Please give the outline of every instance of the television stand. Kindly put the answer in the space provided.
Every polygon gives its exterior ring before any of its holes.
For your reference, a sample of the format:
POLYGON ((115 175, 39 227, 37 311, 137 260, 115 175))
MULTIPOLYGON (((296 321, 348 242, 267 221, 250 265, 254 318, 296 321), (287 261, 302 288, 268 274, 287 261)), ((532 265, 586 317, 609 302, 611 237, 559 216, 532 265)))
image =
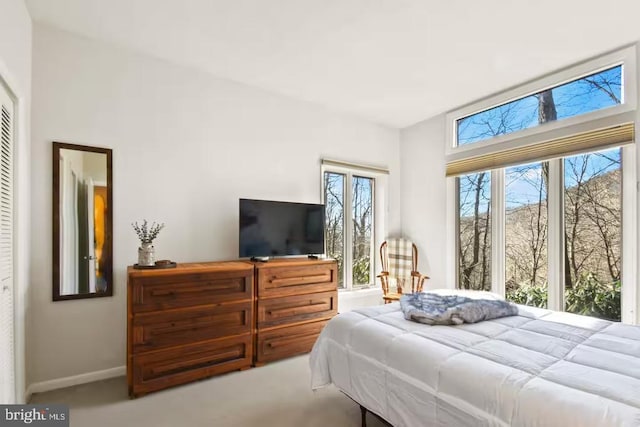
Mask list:
POLYGON ((319 257, 318 255, 309 254, 308 257, 308 259, 316 260, 320 258, 319 257))
POLYGON ((250 260, 254 262, 267 262, 269 261, 269 257, 265 256, 263 257, 251 257, 250 260))

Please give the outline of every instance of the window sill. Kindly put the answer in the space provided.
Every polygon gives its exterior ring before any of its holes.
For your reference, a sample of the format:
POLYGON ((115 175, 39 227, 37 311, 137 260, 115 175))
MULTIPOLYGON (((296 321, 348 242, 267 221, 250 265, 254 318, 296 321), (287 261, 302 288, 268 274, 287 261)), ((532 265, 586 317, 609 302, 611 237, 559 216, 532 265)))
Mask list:
POLYGON ((350 311, 361 308, 372 306, 380 305, 384 303, 382 296, 383 296, 382 289, 378 287, 358 290, 348 290, 340 291, 338 297, 338 312, 341 313, 350 311))
POLYGON ((350 290, 344 289, 339 289, 339 298, 348 297, 362 297, 372 295, 382 295, 382 291, 381 287, 369 287, 371 288, 355 289, 350 290))

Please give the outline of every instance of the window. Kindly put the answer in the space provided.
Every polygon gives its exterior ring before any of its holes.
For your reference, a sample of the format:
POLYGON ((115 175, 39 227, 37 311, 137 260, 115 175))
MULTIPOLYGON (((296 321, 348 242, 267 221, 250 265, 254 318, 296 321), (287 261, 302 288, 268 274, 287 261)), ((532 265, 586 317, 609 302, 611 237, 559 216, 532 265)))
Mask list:
POLYGON ((459 245, 458 262, 459 286, 464 289, 483 290, 491 290, 491 208, 490 204, 491 190, 491 172, 482 172, 475 174, 468 175, 458 178, 459 195, 458 212, 459 245))
POLYGON ((562 85, 551 88, 457 120, 457 145, 469 144, 536 126, 549 122, 583 114, 616 105, 622 103, 622 66, 618 65, 603 71, 597 72, 562 85))
POLYGON ((504 255, 505 295, 507 299, 520 304, 546 308, 548 304, 548 278, 549 268, 563 269, 562 289, 565 311, 617 321, 621 321, 622 222, 622 147, 604 151, 586 153, 557 160, 562 166, 563 174, 555 177, 550 176, 548 162, 511 167, 496 171, 466 175, 458 178, 458 288, 493 291, 491 259, 497 253, 504 255), (548 220, 563 218, 562 259, 550 264, 548 257, 548 220), (504 172, 504 209, 492 220, 491 175, 499 176, 504 172), (548 186, 561 183, 563 203, 555 213, 548 210, 548 186), (497 221, 505 232, 502 251, 493 251, 492 223, 497 221))
POLYGON ((459 288, 492 290, 517 303, 632 323, 638 322, 638 281, 635 268, 638 240, 635 234, 637 219, 635 124, 635 52, 626 49, 541 79, 538 87, 551 89, 534 90, 536 82, 525 85, 529 96, 512 96, 523 89, 514 89, 491 98, 494 107, 482 102, 448 114, 448 127, 456 129, 447 143, 449 147, 464 146, 462 151, 447 151, 447 176, 451 177, 448 213, 456 218, 450 225, 449 252, 456 260, 453 275, 459 288), (537 131, 535 127, 547 127, 553 130, 537 131), (569 83, 548 84, 553 79, 569 83))
POLYGON ((380 202, 383 198, 378 196, 384 191, 386 171, 377 169, 328 161, 323 161, 322 173, 323 185, 323 198, 325 205, 326 254, 338 261, 338 288, 350 290, 362 289, 377 285, 375 273, 375 250, 379 245, 384 234, 383 208, 380 202))
POLYGON ((352 269, 352 282, 354 287, 368 286, 374 282, 373 271, 373 208, 374 181, 372 178, 352 176, 352 220, 353 224, 352 235, 352 256, 353 260, 352 269))
MULTIPOLYGON (((612 124, 636 122, 637 95, 636 46, 630 46, 572 66, 470 104, 447 114, 445 153, 449 161, 469 156, 473 151, 496 152, 520 146, 535 145, 541 142, 577 134, 588 129, 604 128, 612 124)), ((533 163, 537 159, 529 159, 526 163, 533 163)))
POLYGON ((506 298, 517 303, 541 307, 547 307, 547 233, 548 229, 547 198, 547 189, 549 165, 545 162, 506 168, 505 173, 505 278, 506 298))
POLYGON ((564 244, 565 270, 564 274, 565 302, 566 311, 620 321, 621 315, 621 285, 622 177, 621 148, 597 153, 591 153, 564 158, 564 225, 565 235, 564 244))
POLYGON ((344 214, 345 188, 346 175, 333 172, 324 172, 325 224, 326 253, 330 257, 336 259, 338 267, 338 286, 344 289, 344 262, 345 240, 345 218, 344 214))

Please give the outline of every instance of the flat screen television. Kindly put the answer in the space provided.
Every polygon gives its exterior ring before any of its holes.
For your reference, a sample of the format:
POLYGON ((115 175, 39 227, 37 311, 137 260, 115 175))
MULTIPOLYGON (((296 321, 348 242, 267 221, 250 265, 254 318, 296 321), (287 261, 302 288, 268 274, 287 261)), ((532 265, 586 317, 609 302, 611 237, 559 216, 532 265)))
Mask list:
POLYGON ((244 199, 239 199, 239 257, 265 257, 324 254, 324 226, 325 206, 320 204, 294 203, 288 202, 244 199))

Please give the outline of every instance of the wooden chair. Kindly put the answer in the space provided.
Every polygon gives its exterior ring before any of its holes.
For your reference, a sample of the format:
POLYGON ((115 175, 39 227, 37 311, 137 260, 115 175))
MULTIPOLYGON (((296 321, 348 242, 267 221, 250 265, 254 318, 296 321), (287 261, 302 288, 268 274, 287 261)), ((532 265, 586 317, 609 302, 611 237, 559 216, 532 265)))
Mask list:
POLYGON ((380 248, 380 254, 382 266, 382 272, 377 276, 381 281, 383 293, 383 299, 385 304, 399 300, 403 292, 409 292, 409 283, 411 293, 422 292, 424 280, 430 277, 417 272, 418 252, 416 245, 412 242, 405 239, 388 239, 388 241, 384 241, 380 248), (396 292, 390 292, 390 282, 395 280, 397 287, 396 292), (391 253, 392 263, 389 258, 390 253, 389 246, 392 245, 392 252, 399 252, 397 253, 391 253), (404 273, 399 278, 397 273, 404 273))

